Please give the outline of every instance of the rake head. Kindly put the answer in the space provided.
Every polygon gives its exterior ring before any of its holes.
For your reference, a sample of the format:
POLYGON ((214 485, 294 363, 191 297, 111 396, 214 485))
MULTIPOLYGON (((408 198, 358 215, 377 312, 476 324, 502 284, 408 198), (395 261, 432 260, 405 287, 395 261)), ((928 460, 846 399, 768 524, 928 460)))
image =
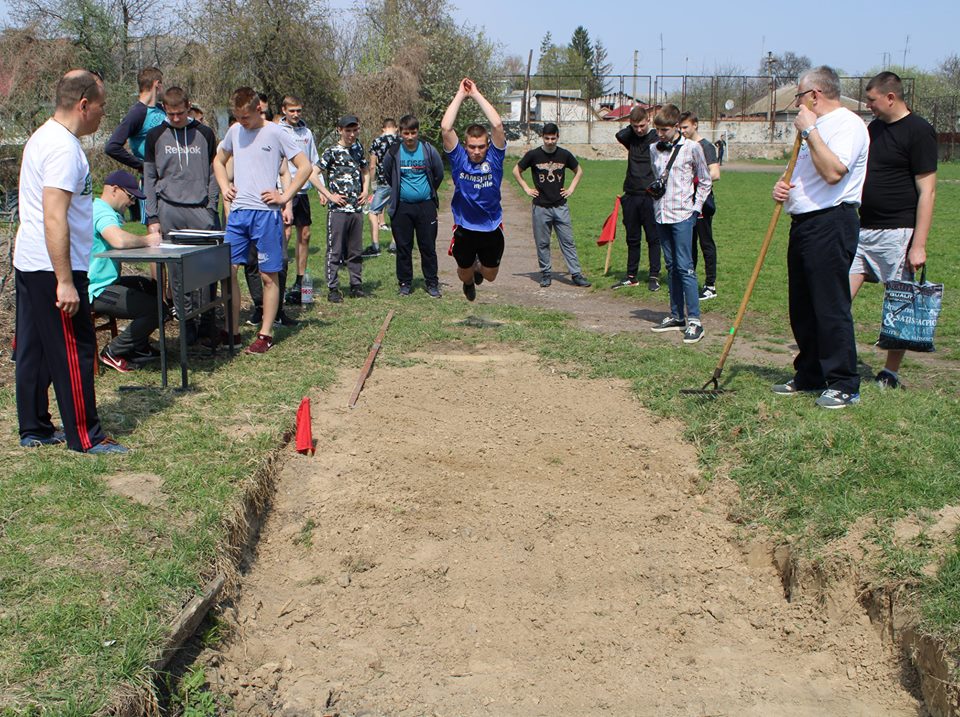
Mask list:
POLYGON ((680 393, 684 395, 717 396, 728 391, 719 387, 718 376, 713 376, 701 387, 698 389, 689 388, 680 390, 680 393))

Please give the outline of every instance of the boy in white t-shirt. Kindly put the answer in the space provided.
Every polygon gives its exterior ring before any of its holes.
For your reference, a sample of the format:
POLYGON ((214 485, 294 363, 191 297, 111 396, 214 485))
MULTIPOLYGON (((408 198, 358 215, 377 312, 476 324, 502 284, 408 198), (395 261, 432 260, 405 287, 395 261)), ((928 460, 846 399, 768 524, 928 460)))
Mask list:
POLYGON ((250 243, 256 243, 263 290, 262 324, 256 340, 246 349, 247 353, 258 354, 267 352, 273 345, 273 323, 280 306, 279 272, 283 265, 285 244, 281 208, 287 205, 309 178, 313 166, 290 135, 276 124, 266 121, 259 111, 259 97, 250 87, 241 87, 233 93, 231 106, 237 121, 227 132, 218 150, 214 165, 214 171, 224 199, 232 204, 226 227, 226 241, 231 247, 233 305, 232 315, 234 331, 239 324, 239 285, 237 279, 237 266, 246 264, 250 243), (283 192, 277 191, 276 182, 283 160, 290 160, 298 170, 283 192), (233 182, 228 178, 227 163, 233 157, 233 182))

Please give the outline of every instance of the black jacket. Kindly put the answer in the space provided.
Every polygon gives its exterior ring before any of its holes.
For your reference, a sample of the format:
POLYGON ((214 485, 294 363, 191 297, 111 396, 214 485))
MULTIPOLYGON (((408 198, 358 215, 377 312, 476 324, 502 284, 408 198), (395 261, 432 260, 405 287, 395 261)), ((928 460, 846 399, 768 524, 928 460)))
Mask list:
MULTIPOLYGON (((394 144, 388 151, 384 157, 383 163, 384 175, 392 189, 390 201, 387 210, 391 218, 395 215, 399 206, 400 196, 400 163, 397 158, 403 141, 394 144)), ((427 164, 430 176, 431 198, 435 204, 439 206, 437 190, 442 182, 444 175, 443 162, 437 150, 430 144, 421 140, 420 143, 423 148, 425 160, 427 164)))

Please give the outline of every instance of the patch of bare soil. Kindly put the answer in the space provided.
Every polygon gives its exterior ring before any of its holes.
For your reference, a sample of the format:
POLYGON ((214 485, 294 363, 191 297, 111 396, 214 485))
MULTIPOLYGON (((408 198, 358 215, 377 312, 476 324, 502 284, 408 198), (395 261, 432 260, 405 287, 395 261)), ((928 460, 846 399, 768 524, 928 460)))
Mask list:
POLYGON ((239 600, 226 614, 234 629, 224 645, 201 656, 212 685, 232 697, 239 715, 541 715, 578 714, 644 715, 917 715, 921 707, 898 683, 898 665, 851 596, 849 609, 827 617, 815 605, 786 602, 778 575, 762 552, 745 556, 737 546, 723 496, 696 492, 696 451, 678 440, 679 426, 647 414, 623 384, 567 378, 523 354, 438 350, 420 353, 415 366, 375 369, 354 411, 346 408, 354 371, 314 402, 315 458, 290 453, 239 600))

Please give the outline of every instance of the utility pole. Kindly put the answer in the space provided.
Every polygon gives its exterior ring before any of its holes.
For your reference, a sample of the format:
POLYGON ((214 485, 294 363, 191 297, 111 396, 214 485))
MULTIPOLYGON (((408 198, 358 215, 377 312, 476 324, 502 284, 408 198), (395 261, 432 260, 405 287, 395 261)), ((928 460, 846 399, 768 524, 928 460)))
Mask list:
POLYGON ((665 93, 663 87, 662 79, 664 72, 664 56, 663 35, 664 34, 660 33, 660 58, 661 60, 660 65, 661 87, 661 91, 665 97, 665 93))
POLYGON ((637 104, 637 84, 638 62, 638 50, 635 49, 634 52, 633 69, 632 100, 631 104, 633 105, 637 104))
POLYGON ((901 70, 905 69, 907 65, 907 58, 910 35, 907 35, 905 41, 903 53, 903 61, 901 66, 901 70))
POLYGON ((531 49, 528 56, 528 62, 526 72, 525 83, 523 97, 523 103, 521 109, 521 115, 520 120, 527 130, 529 130, 529 122, 528 113, 529 109, 530 81, 533 50, 531 49))

